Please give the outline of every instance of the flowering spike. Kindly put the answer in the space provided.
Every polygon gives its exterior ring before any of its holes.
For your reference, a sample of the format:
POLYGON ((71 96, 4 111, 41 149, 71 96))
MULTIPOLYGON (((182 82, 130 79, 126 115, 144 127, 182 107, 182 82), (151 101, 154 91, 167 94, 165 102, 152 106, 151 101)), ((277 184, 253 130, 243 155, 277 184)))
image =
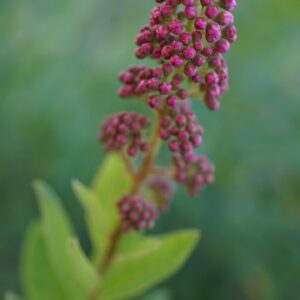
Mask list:
MULTIPOLYGON (((219 101, 221 96, 228 90, 228 78, 220 80, 218 83, 212 84, 208 83, 205 79, 207 74, 227 71, 226 61, 222 55, 228 52, 230 48, 230 44, 236 41, 237 37, 237 28, 233 25, 234 19, 232 12, 237 6, 236 0, 222 0, 218 1, 212 0, 169 0, 167 1, 156 1, 162 5, 154 7, 151 13, 149 25, 142 27, 136 38, 136 43, 138 47, 135 53, 138 59, 142 59, 150 57, 158 61, 162 66, 162 72, 165 77, 158 77, 153 74, 153 70, 149 69, 147 71, 148 77, 144 76, 145 70, 142 71, 142 77, 137 70, 135 74, 124 73, 128 75, 120 78, 125 85, 120 91, 121 97, 144 96, 148 96, 153 94, 169 95, 171 93, 178 93, 179 86, 174 85, 170 86, 170 78, 177 74, 179 69, 183 66, 185 78, 184 81, 196 85, 197 95, 202 98, 209 109, 216 110, 220 105, 219 101), (153 78, 160 83, 152 88, 147 87, 147 82, 153 78), (218 57, 224 62, 220 65, 214 65, 209 62, 218 57)), ((157 105, 149 105, 155 109, 157 105)), ((135 67, 138 69, 144 67, 135 67)))
POLYGON ((149 121, 145 116, 134 113, 120 113, 106 120, 102 126, 102 131, 99 138, 105 145, 107 151, 117 150, 126 152, 129 156, 123 156, 130 171, 134 182, 130 193, 119 200, 118 205, 121 223, 121 231, 150 229, 154 224, 159 212, 165 211, 168 207, 173 194, 173 181, 186 185, 189 195, 195 196, 214 181, 214 167, 205 156, 196 154, 194 150, 202 145, 204 131, 191 107, 190 95, 201 98, 205 104, 210 110, 214 111, 220 109, 220 98, 228 89, 228 81, 229 77, 227 62, 224 56, 228 51, 237 38, 237 30, 234 24, 233 12, 237 6, 237 0, 155 0, 159 4, 151 10, 149 24, 142 27, 135 40, 136 44, 135 56, 139 59, 150 58, 157 63, 157 67, 149 67, 145 65, 134 65, 119 74, 119 79, 123 83, 118 95, 123 98, 138 98, 149 106, 154 111, 157 118, 150 142, 145 138, 143 133, 149 126, 149 121), (165 173, 155 174, 152 167, 155 162, 155 156, 159 147, 159 140, 166 142, 173 159, 173 167, 165 173), (137 170, 131 164, 133 159, 138 153, 142 153, 140 164, 137 170), (147 201, 143 194, 146 186, 153 192, 147 194, 147 201))

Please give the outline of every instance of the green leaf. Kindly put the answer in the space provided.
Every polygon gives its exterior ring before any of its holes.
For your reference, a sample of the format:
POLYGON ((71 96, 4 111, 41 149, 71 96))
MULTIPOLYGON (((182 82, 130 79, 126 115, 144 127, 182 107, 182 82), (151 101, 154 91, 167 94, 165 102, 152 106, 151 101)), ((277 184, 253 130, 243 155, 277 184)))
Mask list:
POLYGON ((169 277, 177 271, 183 265, 190 255, 196 244, 199 239, 199 232, 195 230, 186 230, 154 238, 151 239, 156 239, 159 244, 156 250, 143 253, 142 255, 125 256, 117 257, 107 274, 106 278, 104 279, 103 286, 101 293, 105 299, 114 300, 127 298, 137 296, 169 277))
POLYGON ((141 298, 141 300, 170 300, 171 298, 170 292, 167 290, 163 288, 159 289, 157 289, 152 292, 149 294, 141 298))
POLYGON ((67 251, 69 255, 73 269, 74 273, 77 277, 82 287, 86 291, 86 295, 89 295, 90 292, 96 290, 100 285, 100 279, 98 275, 96 270, 84 253, 77 239, 76 238, 72 238, 67 241, 67 251))
POLYGON ((117 252, 120 253, 125 253, 134 250, 135 247, 137 243, 138 243, 142 240, 143 236, 142 233, 137 232, 135 231, 131 231, 121 236, 121 238, 118 244, 117 252))
MULTIPOLYGON (((127 244, 125 248, 118 249, 117 254, 115 260, 116 263, 135 258, 144 256, 156 251, 160 248, 160 242, 157 238, 151 237, 141 237, 138 239, 134 241, 136 242, 130 241, 130 244, 127 244)), ((125 240, 127 235, 124 235, 125 240)))
POLYGON ((107 247, 107 246, 111 232, 109 216, 106 212, 102 202, 99 199, 95 192, 82 184, 78 181, 74 181, 73 184, 74 191, 81 204, 84 209, 85 213, 85 217, 89 235, 91 239, 93 251, 93 257, 95 261, 99 263, 99 258, 103 256, 107 247))
MULTIPOLYGON (((27 231, 21 258, 21 274, 22 282, 27 298, 31 300, 65 300, 66 298, 61 285, 53 269, 50 261, 48 255, 44 239, 42 233, 41 226, 37 223, 32 223, 29 227, 27 231)), ((16 300, 20 298, 10 293, 6 296, 5 300, 16 300)))
POLYGON ((86 221, 93 248, 93 261, 98 265, 99 265, 106 251, 109 238, 117 226, 118 218, 116 203, 121 197, 129 191, 131 183, 131 178, 127 171, 123 161, 118 154, 110 154, 107 158, 102 166, 97 173, 93 183, 93 187, 91 190, 77 181, 74 181, 73 186, 76 194, 85 211, 86 221))
POLYGON ((145 237, 142 233, 134 231, 130 232, 122 235, 118 243, 117 251, 116 251, 119 257, 129 255, 138 255, 142 252, 156 250, 158 246, 158 243, 156 238, 149 237, 145 237))
POLYGON ((70 222, 58 198, 48 185, 39 180, 34 183, 34 188, 37 196, 40 209, 42 216, 41 222, 43 235, 44 237, 47 250, 50 260, 59 280, 63 285, 64 291, 67 296, 65 299, 82 300, 85 294, 84 290, 81 287, 73 271, 73 268, 68 257, 67 251, 65 246, 67 239, 74 235, 74 233, 70 222))
POLYGON ((22 298, 18 295, 13 292, 7 292, 4 297, 4 300, 25 300, 22 298))
POLYGON ((102 167, 100 168, 95 177, 92 186, 93 190, 94 190, 105 208, 105 212, 108 214, 111 223, 109 227, 113 227, 116 223, 118 218, 116 207, 116 202, 125 194, 129 192, 132 181, 130 175, 127 171, 124 163, 119 154, 114 153, 109 155, 108 155, 102 167))

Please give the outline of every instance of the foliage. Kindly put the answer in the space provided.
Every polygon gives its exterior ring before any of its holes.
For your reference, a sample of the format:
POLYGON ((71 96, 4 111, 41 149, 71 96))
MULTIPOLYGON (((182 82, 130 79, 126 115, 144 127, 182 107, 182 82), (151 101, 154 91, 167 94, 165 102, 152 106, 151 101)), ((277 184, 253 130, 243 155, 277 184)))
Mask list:
MULTIPOLYGON (((183 230, 168 234, 152 236, 146 236, 139 233, 133 233, 123 236, 112 265, 105 276, 99 274, 99 266, 107 249, 108 241, 117 225, 117 217, 115 201, 130 187, 130 180, 122 161, 117 154, 110 154, 97 174, 91 188, 85 186, 78 181, 74 181, 74 190, 85 213, 85 218, 92 245, 92 254, 89 258, 81 247, 70 221, 58 197, 47 184, 41 181, 34 181, 34 188, 38 201, 41 214, 41 218, 28 228, 22 254, 22 279, 26 300, 68 300, 95 299, 108 300, 127 299, 141 295, 173 274, 183 265, 195 247, 200 233, 196 230, 183 230), (115 181, 121 184, 116 185, 115 181)), ((149 299, 167 299, 168 294, 163 291, 156 291, 149 299)), ((6 300, 19 299, 12 293, 6 295, 6 300)))

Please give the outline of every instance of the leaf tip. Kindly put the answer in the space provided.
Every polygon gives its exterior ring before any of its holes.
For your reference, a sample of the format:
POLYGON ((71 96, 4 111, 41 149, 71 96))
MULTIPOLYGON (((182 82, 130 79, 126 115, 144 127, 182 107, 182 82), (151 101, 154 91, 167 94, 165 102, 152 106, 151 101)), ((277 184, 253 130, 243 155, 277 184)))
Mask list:
POLYGON ((44 181, 40 179, 34 179, 32 182, 32 186, 34 190, 36 193, 45 187, 46 185, 45 181, 44 181))
POLYGON ((78 179, 74 178, 75 179, 72 179, 71 183, 72 187, 75 192, 78 191, 78 190, 82 185, 80 181, 78 179))

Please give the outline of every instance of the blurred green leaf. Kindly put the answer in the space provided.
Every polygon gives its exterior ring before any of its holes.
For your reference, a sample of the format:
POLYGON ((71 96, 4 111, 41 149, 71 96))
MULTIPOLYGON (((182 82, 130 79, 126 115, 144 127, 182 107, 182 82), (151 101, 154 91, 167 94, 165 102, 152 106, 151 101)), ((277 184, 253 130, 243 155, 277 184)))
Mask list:
POLYGON ((127 298, 137 296, 170 276, 180 268, 188 258, 192 251, 194 249, 199 238, 199 232, 195 230, 186 230, 154 238, 158 243, 157 249, 148 252, 140 253, 140 255, 118 256, 108 272, 103 284, 103 288, 101 293, 105 299, 114 300, 127 298))
MULTIPOLYGON (((118 252, 116 256, 116 262, 121 261, 132 259, 143 256, 147 255, 159 249, 161 245, 160 240, 154 237, 142 237, 133 243, 129 243, 128 247, 118 250, 118 252)), ((125 237, 126 239, 126 234, 125 237)))
POLYGON ((123 235, 122 235, 120 240, 118 244, 118 248, 117 249, 118 253, 126 253, 130 251, 135 248, 136 244, 140 242, 143 238, 143 236, 141 233, 134 231, 133 231, 123 235))
MULTIPOLYGON (((49 258, 42 232, 41 227, 38 223, 32 223, 30 227, 28 228, 23 249, 21 263, 21 276, 24 289, 27 297, 31 300, 65 300, 66 296, 63 291, 62 286, 58 280, 49 258)), ((9 293, 5 299, 8 300, 18 299, 17 297, 9 293)))
POLYGON ((95 177, 92 184, 92 187, 103 204, 106 213, 109 217, 110 223, 111 221, 110 228, 114 227, 118 219, 117 211, 115 203, 125 194, 129 191, 131 183, 131 178, 127 171, 123 161, 119 155, 114 153, 107 156, 103 164, 100 168, 95 177))
POLYGON ((108 238, 111 232, 109 216, 106 212, 106 210, 103 205, 103 201, 100 201, 99 198, 94 191, 85 186, 78 181, 73 181, 73 187, 76 195, 84 209, 85 213, 85 217, 89 235, 91 239, 93 251, 93 258, 95 262, 99 263, 101 257, 104 255, 107 245, 109 239, 108 238))
POLYGON ((122 160, 118 154, 110 154, 98 171, 92 185, 93 189, 90 189, 76 180, 73 184, 74 190, 82 205, 85 211, 87 225, 93 248, 93 260, 98 265, 101 261, 106 250, 109 237, 116 228, 118 219, 116 203, 121 197, 129 191, 131 182, 131 179, 122 160))
POLYGON ((170 292, 166 289, 162 288, 161 289, 157 289, 153 291, 147 295, 141 298, 141 300, 170 300, 171 298, 170 292))
POLYGON ((13 292, 7 292, 4 297, 4 300, 25 300, 22 298, 18 295, 13 292))
POLYGON ((85 291, 87 296, 92 291, 94 291, 100 284, 100 279, 98 275, 96 270, 84 253, 77 239, 76 238, 72 238, 67 241, 67 250, 73 267, 74 273, 77 277, 82 287, 85 291))
POLYGON ((80 286, 77 278, 73 271, 73 268, 68 258, 68 254, 65 246, 67 239, 74 235, 71 224, 58 198, 49 186, 41 181, 34 181, 34 188, 37 196, 42 217, 41 224, 46 246, 53 268, 57 274, 59 280, 63 283, 63 287, 67 296, 66 299, 82 299, 84 296, 84 291, 80 286))

